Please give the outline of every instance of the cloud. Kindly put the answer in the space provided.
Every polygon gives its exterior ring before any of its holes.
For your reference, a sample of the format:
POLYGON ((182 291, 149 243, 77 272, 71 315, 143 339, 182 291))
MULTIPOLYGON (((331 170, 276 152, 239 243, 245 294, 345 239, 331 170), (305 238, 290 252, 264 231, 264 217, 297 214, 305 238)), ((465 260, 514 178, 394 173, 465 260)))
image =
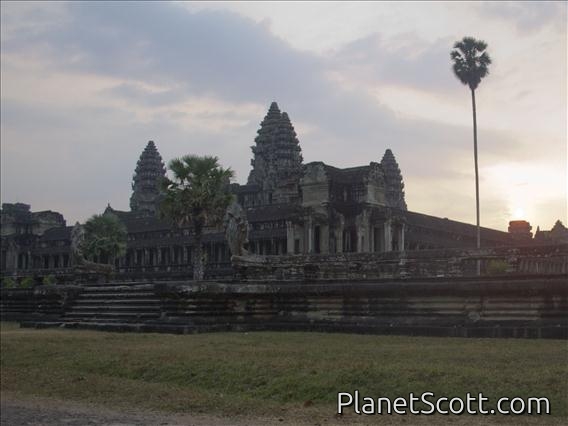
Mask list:
POLYGON ((139 83, 135 83, 123 82, 109 89, 102 90, 102 94, 117 98, 139 105, 150 107, 158 107, 173 104, 183 100, 185 96, 177 90, 171 89, 162 89, 152 90, 139 83))
POLYGON ((380 34, 376 33, 354 41, 342 47, 336 54, 334 58, 334 64, 340 69, 348 72, 358 79, 363 79, 370 82, 411 87, 426 91, 441 91, 448 92, 455 89, 451 67, 449 52, 453 44, 452 38, 444 38, 432 43, 427 43, 410 34, 406 34, 398 39, 383 40, 380 34))
POLYGON ((566 29, 567 10, 567 6, 566 2, 558 1, 507 1, 505 2, 485 2, 480 5, 479 12, 482 17, 502 20, 514 24, 519 33, 534 32, 541 30, 545 27, 551 25, 557 28, 561 28, 566 29))
POLYGON ((218 11, 201 11, 193 14, 179 5, 158 3, 133 4, 129 3, 107 3, 103 5, 84 2, 68 4, 68 18, 61 21, 59 25, 29 34, 23 29, 12 30, 11 37, 1 45, 6 52, 36 51, 37 46, 42 46, 43 55, 53 67, 105 75, 164 86, 175 86, 177 91, 202 95, 215 95, 234 100, 252 99, 266 101, 266 93, 275 92, 275 95, 291 91, 305 93, 317 91, 320 85, 317 78, 318 60, 311 55, 298 53, 269 33, 265 26, 233 13, 218 11))
MULTIPOLYGON (((273 35, 267 25, 230 12, 203 10, 193 12, 173 3, 99 3, 76 2, 34 7, 12 3, 2 7, 2 200, 32 202, 32 208, 61 209, 73 221, 101 210, 109 200, 117 208, 128 208, 131 177, 138 157, 148 139, 154 139, 165 161, 187 153, 219 155, 222 164, 235 168, 239 182, 244 182, 250 168, 250 146, 270 101, 277 100, 299 129, 309 129, 309 133, 298 132, 306 162, 320 160, 343 168, 380 160, 386 147, 394 150, 406 181, 411 209, 459 219, 468 218, 463 202, 441 202, 439 198, 472 200, 467 182, 472 182, 470 107, 462 90, 451 74, 448 52, 454 38, 451 34, 428 44, 409 32, 387 40, 379 32, 366 35, 325 56, 294 49, 287 42, 273 35), (431 94, 424 107, 433 110, 429 120, 395 111, 376 88, 387 86, 431 94), (458 92, 465 101, 464 126, 456 125, 454 118, 436 120, 436 96, 449 96, 458 92)), ((508 131, 480 127, 480 157, 486 166, 512 154, 519 145, 508 131)))

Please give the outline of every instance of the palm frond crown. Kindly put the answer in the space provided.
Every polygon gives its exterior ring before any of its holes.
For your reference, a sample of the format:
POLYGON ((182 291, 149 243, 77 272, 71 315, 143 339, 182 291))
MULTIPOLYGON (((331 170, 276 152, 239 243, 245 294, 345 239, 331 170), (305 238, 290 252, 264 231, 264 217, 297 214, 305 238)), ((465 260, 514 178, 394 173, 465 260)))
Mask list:
POLYGON ((162 216, 171 219, 178 227, 191 226, 198 232, 205 226, 216 226, 221 221, 227 206, 232 201, 232 196, 228 190, 229 184, 235 173, 229 168, 225 169, 218 164, 218 157, 188 155, 170 161, 169 168, 172 173, 172 179, 166 178, 162 184, 165 195, 161 208, 162 216))
POLYGON ((451 58, 453 62, 453 70, 455 75, 464 85, 468 85, 471 90, 476 90, 481 80, 489 74, 488 66, 491 64, 491 59, 486 50, 488 45, 483 41, 474 39, 473 37, 464 37, 462 40, 455 43, 451 52, 451 58))
POLYGON ((126 251, 127 229, 120 219, 113 214, 105 214, 103 215, 94 215, 84 224, 85 232, 85 237, 82 244, 84 253, 89 257, 104 258, 108 260, 122 256, 126 251))

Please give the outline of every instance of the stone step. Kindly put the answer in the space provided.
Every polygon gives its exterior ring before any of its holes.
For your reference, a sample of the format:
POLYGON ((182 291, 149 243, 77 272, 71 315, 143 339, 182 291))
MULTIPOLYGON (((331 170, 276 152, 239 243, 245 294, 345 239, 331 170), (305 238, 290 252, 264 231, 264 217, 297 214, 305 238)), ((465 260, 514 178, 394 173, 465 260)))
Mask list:
POLYGON ((85 293, 81 293, 77 300, 83 300, 87 298, 94 298, 92 299, 101 298, 106 298, 104 299, 113 298, 132 298, 134 297, 139 298, 146 297, 151 298, 155 298, 156 294, 152 292, 143 291, 137 292, 123 291, 125 292, 113 292, 105 293, 101 292, 85 293))
POLYGON ((95 320, 95 319, 108 321, 106 320, 119 319, 125 320, 132 319, 152 319, 159 318, 160 315, 159 312, 104 312, 99 311, 95 313, 93 312, 87 312, 75 311, 65 315, 64 318, 66 320, 95 320))
POLYGON ((111 318, 97 317, 69 317, 61 318, 61 322, 68 323, 80 322, 89 323, 109 323, 126 322, 130 323, 135 322, 144 322, 152 320, 157 320, 159 317, 154 317, 132 316, 130 317, 115 317, 111 318))
POLYGON ((114 285, 98 286, 91 285, 83 286, 83 291, 97 291, 118 290, 128 290, 128 291, 145 289, 143 290, 154 290, 154 284, 138 284, 136 285, 114 285))
POLYGON ((98 288, 122 286, 151 286, 155 285, 151 282, 145 281, 135 281, 131 282, 125 281, 113 281, 111 282, 106 283, 92 284, 84 285, 84 287, 89 288, 98 288))
POLYGON ((141 312, 160 311, 160 305, 126 305, 91 305, 73 306, 69 312, 89 312, 96 313, 101 310, 104 310, 105 312, 114 310, 119 311, 132 311, 141 312))
POLYGON ((81 294, 99 294, 120 293, 135 293, 146 292, 153 293, 154 288, 127 288, 111 287, 113 288, 95 289, 91 289, 87 288, 82 290, 81 294))
POLYGON ((86 299, 79 299, 75 302, 75 306, 96 305, 130 304, 151 305, 159 305, 161 300, 154 298, 116 298, 112 299, 88 298, 86 299))
MULTIPOLYGON (((185 325, 151 324, 146 323, 126 322, 117 321, 113 322, 106 321, 102 322, 96 321, 39 321, 35 322, 29 321, 21 323, 21 327, 28 328, 51 328, 56 327, 60 328, 79 329, 104 331, 119 332, 156 332, 182 334, 192 333, 199 331, 196 327, 185 325)), ((217 330, 209 329, 205 331, 225 331, 226 325, 217 330)))

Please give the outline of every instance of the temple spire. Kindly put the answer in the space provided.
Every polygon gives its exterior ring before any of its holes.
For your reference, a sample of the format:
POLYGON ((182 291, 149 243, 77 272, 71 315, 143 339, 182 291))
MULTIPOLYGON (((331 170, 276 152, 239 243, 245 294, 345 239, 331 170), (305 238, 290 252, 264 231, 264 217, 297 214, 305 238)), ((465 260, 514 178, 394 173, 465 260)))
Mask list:
POLYGON ((287 113, 283 112, 279 123, 275 133, 275 140, 277 152, 279 153, 279 158, 277 160, 281 177, 288 176, 291 174, 295 175, 301 171, 303 159, 301 153, 301 149, 297 135, 287 113))
POLYGON ((384 171, 385 179, 385 193, 387 206, 404 210, 408 209, 404 197, 404 185, 399 166, 391 150, 387 149, 381 161, 381 165, 384 171))
POLYGON ((272 102, 268 111, 260 126, 255 139, 255 144, 252 148, 253 156, 251 163, 253 167, 249 175, 248 184, 255 184, 262 188, 261 202, 268 204, 289 202, 296 198, 303 159, 301 154, 301 150, 296 133, 287 113, 281 112, 276 102, 272 102))
POLYGON ((273 157, 273 153, 271 148, 274 138, 275 131, 281 118, 281 112, 276 102, 272 102, 266 115, 261 123, 255 139, 255 145, 251 147, 253 154, 253 158, 251 161, 252 169, 249 175, 248 182, 250 184, 262 185, 267 176, 273 157))
POLYGON ((160 187, 160 180, 165 177, 166 171, 161 157, 153 141, 149 141, 138 161, 133 178, 132 186, 133 192, 130 201, 131 210, 145 215, 154 215, 158 210, 162 195, 160 187))

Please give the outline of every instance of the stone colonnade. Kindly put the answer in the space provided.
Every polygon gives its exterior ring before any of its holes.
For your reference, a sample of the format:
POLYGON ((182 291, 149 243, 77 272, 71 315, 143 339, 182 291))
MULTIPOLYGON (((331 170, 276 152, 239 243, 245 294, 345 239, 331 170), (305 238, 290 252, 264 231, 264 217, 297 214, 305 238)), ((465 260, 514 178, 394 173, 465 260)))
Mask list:
POLYGON ((6 255, 5 264, 6 270, 13 271, 29 271, 47 269, 56 269, 67 268, 71 266, 71 262, 69 253, 53 253, 33 254, 29 251, 25 251, 23 252, 15 252, 10 256, 6 255))
POLYGON ((290 221, 286 222, 287 234, 287 252, 291 254, 328 253, 357 252, 377 252, 404 251, 405 245, 406 224, 402 221, 389 219, 376 223, 371 223, 364 212, 357 219, 354 225, 347 226, 342 219, 337 227, 330 227, 328 223, 315 221, 311 216, 304 221, 304 226, 295 225, 290 221))
MULTIPOLYGON (((185 267, 192 264, 193 245, 173 245, 159 246, 155 246, 133 247, 128 249, 126 255, 117 260, 119 268, 140 267, 185 267)), ((230 256, 227 245, 223 242, 204 242, 204 249, 206 263, 225 263, 230 261, 230 256)))

